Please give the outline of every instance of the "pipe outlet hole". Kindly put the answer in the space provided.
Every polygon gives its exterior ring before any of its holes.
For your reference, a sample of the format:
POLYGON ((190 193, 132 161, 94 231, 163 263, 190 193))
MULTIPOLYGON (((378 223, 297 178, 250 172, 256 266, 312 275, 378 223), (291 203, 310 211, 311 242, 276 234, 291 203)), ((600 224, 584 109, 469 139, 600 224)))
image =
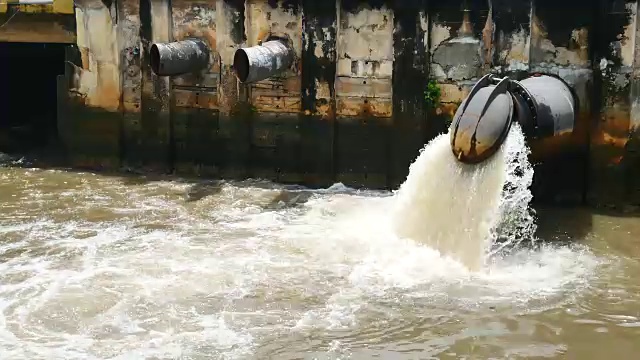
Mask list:
POLYGON ((157 45, 154 43, 151 47, 150 52, 150 65, 152 69, 153 72, 157 74, 162 70, 161 66, 159 50, 157 45))
POLYGON ((249 61, 248 56, 243 49, 240 49, 235 52, 233 63, 233 67, 239 80, 244 83, 247 79, 249 74, 249 61))

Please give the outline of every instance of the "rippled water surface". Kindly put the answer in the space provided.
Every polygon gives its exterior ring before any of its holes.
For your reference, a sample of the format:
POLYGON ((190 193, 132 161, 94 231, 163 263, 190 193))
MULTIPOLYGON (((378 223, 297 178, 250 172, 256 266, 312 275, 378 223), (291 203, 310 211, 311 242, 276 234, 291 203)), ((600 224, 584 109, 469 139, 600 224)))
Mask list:
POLYGON ((97 175, 86 173, 0 167, 0 359, 341 359, 514 358, 635 359, 640 349, 640 219, 607 217, 582 210, 539 210, 540 236, 546 242, 538 248, 523 248, 505 256, 493 258, 481 271, 472 272, 421 244, 392 236, 388 216, 394 197, 385 192, 357 192, 339 185, 314 191, 258 182, 197 182, 97 175))

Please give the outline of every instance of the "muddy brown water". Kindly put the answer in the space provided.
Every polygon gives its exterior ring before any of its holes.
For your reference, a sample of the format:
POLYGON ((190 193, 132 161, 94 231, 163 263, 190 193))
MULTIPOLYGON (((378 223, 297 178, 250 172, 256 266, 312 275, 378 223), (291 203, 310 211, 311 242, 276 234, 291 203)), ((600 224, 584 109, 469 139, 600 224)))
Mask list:
POLYGON ((422 245, 388 236, 384 224, 393 195, 385 192, 359 192, 340 186, 314 191, 262 182, 192 182, 175 179, 150 180, 143 177, 119 177, 69 171, 8 167, 0 168, 0 359, 508 359, 527 358, 588 359, 636 359, 640 349, 640 219, 599 215, 587 209, 538 209, 539 236, 545 241, 538 249, 524 247, 490 261, 481 271, 471 272, 422 245))

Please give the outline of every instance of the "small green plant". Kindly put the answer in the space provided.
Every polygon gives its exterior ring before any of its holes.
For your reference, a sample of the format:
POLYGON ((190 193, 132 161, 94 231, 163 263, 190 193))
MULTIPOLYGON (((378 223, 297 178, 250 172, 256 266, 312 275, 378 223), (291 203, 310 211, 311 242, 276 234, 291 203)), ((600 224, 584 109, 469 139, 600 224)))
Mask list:
POLYGON ((437 107, 440 101, 441 94, 441 90, 438 84, 435 80, 430 80, 428 83, 426 88, 424 92, 424 97, 425 103, 428 108, 433 108, 437 107))

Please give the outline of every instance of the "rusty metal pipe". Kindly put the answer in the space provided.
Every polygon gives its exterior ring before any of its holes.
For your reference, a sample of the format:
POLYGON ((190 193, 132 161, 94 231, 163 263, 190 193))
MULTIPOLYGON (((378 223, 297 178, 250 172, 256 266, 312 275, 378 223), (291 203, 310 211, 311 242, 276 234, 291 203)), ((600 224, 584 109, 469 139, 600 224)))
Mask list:
POLYGON ((450 137, 452 152, 460 162, 471 164, 481 163, 495 154, 505 140, 514 120, 519 123, 528 141, 555 137, 574 131, 576 100, 569 87, 561 80, 551 76, 539 75, 529 77, 519 82, 505 78, 497 78, 489 74, 478 81, 456 112, 450 130, 450 137))
POLYGON ((209 63, 210 51, 209 47, 205 42, 198 39, 184 39, 186 40, 168 43, 153 43, 150 49, 150 64, 153 72, 159 76, 176 76, 200 71, 208 67, 209 63))
POLYGON ((514 94, 525 98, 530 96, 532 105, 531 111, 532 116, 518 117, 518 121, 524 130, 527 137, 538 139, 547 138, 556 136, 574 131, 575 121, 576 100, 568 85, 558 78, 546 75, 531 76, 519 82, 522 88, 526 90, 526 94, 514 94))
POLYGON ((256 46, 238 49, 234 56, 233 67, 237 77, 242 83, 250 83, 263 80, 273 76, 287 69, 292 63, 294 59, 294 55, 293 50, 282 41, 278 40, 271 40, 256 46))

